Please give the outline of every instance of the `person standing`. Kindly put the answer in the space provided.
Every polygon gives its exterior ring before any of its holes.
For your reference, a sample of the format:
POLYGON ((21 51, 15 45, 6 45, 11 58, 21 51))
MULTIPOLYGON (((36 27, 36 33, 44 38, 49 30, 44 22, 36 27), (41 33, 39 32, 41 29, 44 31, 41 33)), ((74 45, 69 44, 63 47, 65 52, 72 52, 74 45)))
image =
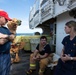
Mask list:
POLYGON ((3 11, 5 10, 0 10, 0 75, 9 75, 10 69, 10 64, 11 62, 10 58, 11 60, 10 56, 10 52, 11 42, 15 37, 15 35, 10 32, 8 28, 5 27, 5 24, 10 20, 11 20, 8 15, 7 12, 3 11))
POLYGON ((58 63, 55 70, 54 75, 76 75, 76 22, 74 21, 70 21, 66 23, 65 26, 65 30, 66 34, 70 34, 63 38, 65 39, 62 40, 63 48, 61 54, 61 56, 59 60, 58 59, 58 63))
POLYGON ((47 42, 47 40, 46 36, 41 36, 40 38, 40 42, 37 46, 35 51, 33 51, 35 52, 30 55, 30 67, 28 71, 26 72, 27 74, 28 75, 32 74, 36 69, 36 61, 39 61, 39 68, 40 66, 39 71, 39 75, 45 75, 43 74, 45 70, 45 69, 50 62, 52 61, 52 56, 54 55, 51 54, 51 50, 50 46, 47 42))

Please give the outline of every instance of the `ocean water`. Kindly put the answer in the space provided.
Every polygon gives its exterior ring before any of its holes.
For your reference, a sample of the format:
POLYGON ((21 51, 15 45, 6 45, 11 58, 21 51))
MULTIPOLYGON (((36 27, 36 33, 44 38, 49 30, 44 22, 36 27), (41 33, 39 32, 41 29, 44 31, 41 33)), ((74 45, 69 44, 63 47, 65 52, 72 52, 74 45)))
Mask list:
POLYGON ((35 35, 32 33, 16 33, 16 36, 20 36, 27 35, 25 36, 31 35, 35 35))

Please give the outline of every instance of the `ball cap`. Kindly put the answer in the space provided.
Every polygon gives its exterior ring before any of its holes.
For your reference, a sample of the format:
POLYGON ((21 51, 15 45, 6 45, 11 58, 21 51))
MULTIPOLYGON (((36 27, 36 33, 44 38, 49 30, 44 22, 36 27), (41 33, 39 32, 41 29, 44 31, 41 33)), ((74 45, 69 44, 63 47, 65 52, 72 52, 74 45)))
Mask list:
POLYGON ((0 10, 0 16, 1 16, 8 20, 12 20, 13 19, 9 18, 8 13, 2 10, 0 10))

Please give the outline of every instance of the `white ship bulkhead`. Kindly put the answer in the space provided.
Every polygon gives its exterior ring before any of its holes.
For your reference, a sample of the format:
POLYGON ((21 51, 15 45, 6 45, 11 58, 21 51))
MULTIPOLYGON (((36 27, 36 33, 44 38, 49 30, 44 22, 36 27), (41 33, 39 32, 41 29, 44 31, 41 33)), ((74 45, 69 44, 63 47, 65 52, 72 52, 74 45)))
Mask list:
MULTIPOLYGON (((54 43, 55 39, 53 39, 53 43, 51 44, 54 44, 56 49, 56 54, 60 55, 61 51, 63 47, 62 43, 61 43, 63 38, 67 35, 66 34, 64 30, 65 23, 71 20, 76 20, 74 17, 74 16, 70 16, 69 14, 69 10, 70 12, 73 8, 74 9, 76 10, 76 0, 36 0, 34 6, 35 4, 34 8, 36 9, 30 11, 30 17, 29 15, 30 21, 29 22, 29 26, 31 29, 34 28, 39 27, 43 29, 43 33, 48 34, 50 33, 50 26, 56 24, 56 34, 55 32, 56 39, 56 43, 54 43), (31 11, 33 12, 35 13, 31 13, 31 11)), ((76 13, 75 12, 75 17, 76 17, 76 13)))

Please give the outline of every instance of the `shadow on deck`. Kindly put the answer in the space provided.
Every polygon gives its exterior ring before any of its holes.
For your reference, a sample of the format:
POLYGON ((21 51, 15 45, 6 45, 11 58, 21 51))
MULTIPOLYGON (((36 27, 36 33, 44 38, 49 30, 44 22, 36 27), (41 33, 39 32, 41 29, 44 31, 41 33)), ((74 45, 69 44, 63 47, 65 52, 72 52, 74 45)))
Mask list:
MULTIPOLYGON (((29 68, 29 59, 31 52, 22 51, 21 50, 19 54, 21 61, 19 63, 15 63, 11 65, 11 70, 10 75, 26 75, 26 72, 29 68)), ((53 71, 48 68, 46 68, 44 75, 53 75, 53 71)), ((37 71, 32 74, 33 75, 38 75, 38 68, 37 71)))

